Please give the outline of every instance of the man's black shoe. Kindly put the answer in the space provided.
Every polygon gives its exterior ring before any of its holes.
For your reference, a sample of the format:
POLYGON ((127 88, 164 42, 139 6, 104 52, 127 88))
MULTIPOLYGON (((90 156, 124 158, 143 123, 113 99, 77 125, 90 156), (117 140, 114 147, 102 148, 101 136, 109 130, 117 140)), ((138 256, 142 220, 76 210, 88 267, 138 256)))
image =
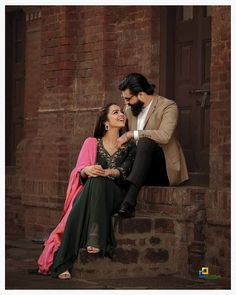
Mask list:
POLYGON ((121 207, 118 212, 118 214, 122 217, 126 218, 130 218, 135 216, 135 207, 127 203, 123 203, 121 206, 121 207))

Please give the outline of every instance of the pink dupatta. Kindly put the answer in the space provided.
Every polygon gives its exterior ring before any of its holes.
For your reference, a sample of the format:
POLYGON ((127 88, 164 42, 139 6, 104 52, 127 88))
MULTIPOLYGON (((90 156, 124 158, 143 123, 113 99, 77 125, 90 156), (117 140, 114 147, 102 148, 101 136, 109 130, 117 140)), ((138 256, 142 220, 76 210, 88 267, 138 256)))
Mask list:
POLYGON ((59 223, 55 229, 52 232, 47 240, 44 245, 44 249, 38 260, 38 271, 43 274, 47 275, 50 271, 50 268, 53 262, 55 252, 57 251, 60 245, 66 222, 72 207, 74 199, 77 195, 83 188, 83 184, 79 180, 79 174, 81 170, 85 167, 90 165, 94 165, 96 161, 97 143, 97 139, 93 137, 88 137, 84 142, 78 157, 76 166, 72 171, 70 175, 69 182, 67 190, 66 198, 61 218, 59 223))

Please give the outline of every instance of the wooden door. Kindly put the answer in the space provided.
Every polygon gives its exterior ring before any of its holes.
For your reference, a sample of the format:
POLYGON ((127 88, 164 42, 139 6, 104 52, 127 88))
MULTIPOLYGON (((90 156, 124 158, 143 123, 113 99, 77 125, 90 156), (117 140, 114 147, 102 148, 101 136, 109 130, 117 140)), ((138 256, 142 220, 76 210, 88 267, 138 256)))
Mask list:
POLYGON ((6 165, 10 166, 14 166, 16 161, 15 156, 17 145, 23 137, 24 125, 24 93, 25 71, 25 16, 23 12, 19 10, 15 11, 10 10, 10 12, 6 11, 6 82, 6 131, 6 144, 5 148, 6 154, 6 165))
POLYGON ((161 90, 162 94, 175 100, 178 105, 179 109, 178 136, 184 151, 190 176, 190 180, 187 184, 198 185, 208 185, 209 179, 209 130, 210 70, 211 46, 211 7, 201 6, 183 6, 175 7, 173 6, 162 9, 162 19, 161 26, 166 29, 161 31, 161 38, 162 42, 161 49, 162 60, 161 68, 161 72, 164 77, 161 77, 161 90))
POLYGON ((208 179, 209 171, 209 126, 210 70, 211 44, 211 19, 209 7, 194 6, 176 7, 176 16, 175 65, 175 95, 176 101, 179 107, 179 137, 184 150, 192 183, 203 185, 207 185, 209 181, 208 179))

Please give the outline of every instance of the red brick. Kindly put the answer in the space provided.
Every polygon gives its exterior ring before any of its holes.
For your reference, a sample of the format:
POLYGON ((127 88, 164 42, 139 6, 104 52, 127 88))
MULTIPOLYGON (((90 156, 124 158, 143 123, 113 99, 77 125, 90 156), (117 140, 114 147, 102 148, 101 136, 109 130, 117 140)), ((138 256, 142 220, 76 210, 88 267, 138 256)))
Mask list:
POLYGON ((169 219, 162 218, 158 218, 156 219, 155 220, 155 232, 160 233, 174 233, 174 225, 173 220, 169 219))
POLYGON ((136 240, 128 239, 119 239, 118 241, 118 245, 123 246, 121 245, 130 246, 135 246, 136 244, 136 240))
POLYGON ((169 254, 167 250, 165 249, 160 249, 156 250, 151 248, 148 248, 146 251, 144 258, 144 263, 160 263, 167 262, 169 259, 169 254))
POLYGON ((148 218, 135 218, 131 219, 121 219, 119 223, 119 233, 122 234, 137 233, 141 233, 150 232, 151 230, 152 224, 152 220, 148 218))
POLYGON ((119 248, 116 248, 114 253, 113 260, 115 262, 119 262, 123 264, 137 263, 138 259, 138 254, 139 254, 137 250, 136 249, 126 250, 122 248, 118 247, 119 248))

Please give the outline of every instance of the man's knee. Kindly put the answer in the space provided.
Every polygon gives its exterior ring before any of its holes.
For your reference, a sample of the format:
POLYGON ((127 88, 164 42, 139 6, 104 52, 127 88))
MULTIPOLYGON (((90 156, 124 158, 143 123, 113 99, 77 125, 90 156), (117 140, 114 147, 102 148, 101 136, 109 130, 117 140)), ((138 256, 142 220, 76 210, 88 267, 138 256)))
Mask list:
POLYGON ((149 138, 145 137, 139 139, 137 147, 137 152, 138 150, 141 151, 151 151, 152 149, 157 147, 158 145, 155 141, 149 138))

